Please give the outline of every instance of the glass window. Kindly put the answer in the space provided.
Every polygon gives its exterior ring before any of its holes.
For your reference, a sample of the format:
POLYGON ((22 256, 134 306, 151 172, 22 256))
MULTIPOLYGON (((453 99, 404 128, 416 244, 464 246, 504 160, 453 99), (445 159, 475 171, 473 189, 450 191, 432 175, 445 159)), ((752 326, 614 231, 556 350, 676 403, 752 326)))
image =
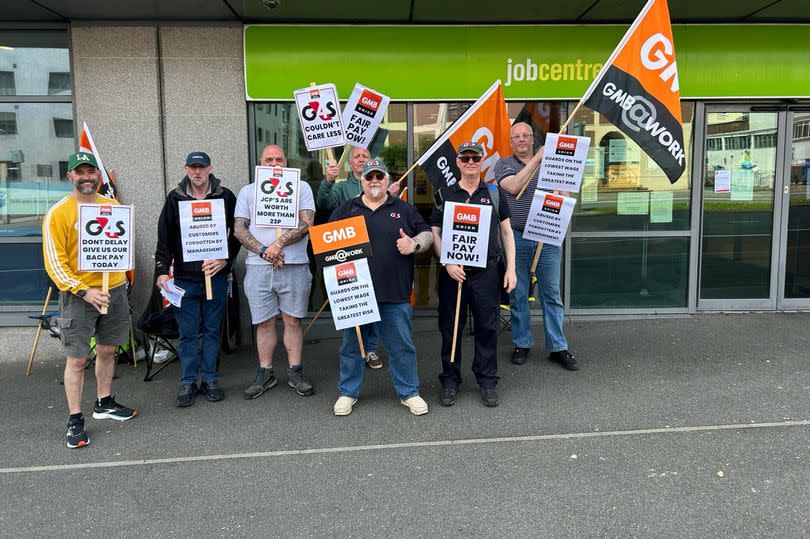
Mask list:
MULTIPOLYGON (((687 150, 685 172, 673 185, 658 165, 641 150, 639 146, 598 113, 581 108, 572 122, 574 133, 592 137, 588 160, 573 218, 573 230, 577 232, 588 231, 647 230, 687 230, 690 226, 690 182, 689 175, 691 152, 687 150)), ((684 142, 686 149, 691 147, 694 104, 690 102, 683 102, 682 107, 684 142)))
POLYGON ((67 32, 59 30, 0 30, 0 69, 0 79, 0 95, 38 96, 51 95, 71 95, 70 72, 67 32))
POLYGON ((754 141, 754 148, 767 148, 776 146, 776 133, 767 133, 765 134, 755 134, 753 139, 754 141))
POLYGON ((6 111, 2 111, 0 114, 0 135, 17 135, 17 129, 16 112, 6 111))
POLYGON ((53 118, 54 132, 56 137, 61 138, 73 138, 73 119, 53 118))
POLYGON ((796 139, 806 138, 810 138, 810 120, 796 120, 794 123, 794 131, 793 138, 796 139))
POLYGON ((14 71, 0 71, 0 95, 16 95, 16 88, 14 75, 14 71))
POLYGON ((710 151, 719 151, 723 149, 723 139, 719 137, 712 138, 707 138, 707 149, 710 151))
POLYGON ((751 145, 750 140, 750 135, 741 135, 735 136, 725 137, 725 149, 729 150, 733 150, 750 149, 751 145))
POLYGON ((48 95, 63 95, 71 93, 71 80, 70 73, 64 72, 52 72, 49 74, 48 91, 48 95))

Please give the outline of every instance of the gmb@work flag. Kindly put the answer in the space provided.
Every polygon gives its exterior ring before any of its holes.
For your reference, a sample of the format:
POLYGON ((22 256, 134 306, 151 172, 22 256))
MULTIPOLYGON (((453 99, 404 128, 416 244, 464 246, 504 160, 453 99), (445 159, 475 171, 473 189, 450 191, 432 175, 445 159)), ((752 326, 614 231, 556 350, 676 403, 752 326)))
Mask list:
POLYGON ((498 80, 457 120, 451 125, 417 161, 436 189, 448 185, 454 185, 460 178, 460 171, 456 165, 457 147, 470 140, 482 144, 485 153, 482 164, 481 179, 488 183, 494 180, 494 165, 503 156, 510 155, 512 151, 509 142, 510 125, 500 80, 498 80))
POLYGON ((582 98, 584 105, 602 114, 641 147, 662 169, 672 183, 676 182, 685 170, 685 152, 683 138, 678 76, 670 21, 666 0, 649 0, 600 71, 582 98))
POLYGON ((83 122, 83 127, 80 136, 79 151, 93 154, 98 164, 102 177, 102 181, 97 192, 101 195, 109 198, 118 199, 118 195, 114 181, 109 176, 98 151, 91 136, 86 122, 83 122))

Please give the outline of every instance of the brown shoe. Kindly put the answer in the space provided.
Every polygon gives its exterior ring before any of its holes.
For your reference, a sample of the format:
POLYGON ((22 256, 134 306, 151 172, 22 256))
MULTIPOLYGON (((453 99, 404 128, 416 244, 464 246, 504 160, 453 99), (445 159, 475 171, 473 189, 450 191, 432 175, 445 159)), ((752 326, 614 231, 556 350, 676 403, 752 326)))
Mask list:
POLYGON ((372 351, 367 354, 365 360, 366 358, 366 363, 369 368, 374 369, 381 369, 383 366, 383 362, 376 353, 372 351))

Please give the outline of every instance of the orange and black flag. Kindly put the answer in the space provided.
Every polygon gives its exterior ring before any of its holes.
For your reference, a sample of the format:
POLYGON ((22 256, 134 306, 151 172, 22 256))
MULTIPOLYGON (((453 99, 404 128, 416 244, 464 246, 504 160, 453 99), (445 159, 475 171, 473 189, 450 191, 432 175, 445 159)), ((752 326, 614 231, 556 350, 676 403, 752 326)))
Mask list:
POLYGON ((588 89, 582 99, 584 105, 602 114, 641 147, 664 171, 672 183, 676 182, 685 171, 685 157, 678 76, 670 20, 666 0, 649 0, 588 89))
POLYGON ((509 140, 511 126, 509 120, 500 80, 498 80, 456 121, 450 126, 418 160, 418 164, 430 179, 435 189, 454 184, 460 179, 460 172, 456 164, 457 147, 466 142, 473 141, 481 143, 485 151, 480 179, 488 183, 494 180, 494 166, 499 159, 512 153, 509 140))

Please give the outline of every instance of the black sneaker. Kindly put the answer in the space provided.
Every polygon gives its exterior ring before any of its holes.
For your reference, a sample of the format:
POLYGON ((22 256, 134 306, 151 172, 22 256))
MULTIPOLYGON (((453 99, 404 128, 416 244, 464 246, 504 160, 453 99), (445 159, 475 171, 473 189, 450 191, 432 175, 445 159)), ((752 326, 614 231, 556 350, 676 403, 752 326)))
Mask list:
POLYGON ((74 448, 83 447, 89 445, 90 441, 85 429, 85 425, 83 420, 70 420, 67 427, 66 440, 66 444, 68 448, 74 448))
POLYGON ((225 394, 223 390, 218 386, 217 380, 212 380, 208 382, 202 382, 199 390, 200 394, 204 395, 208 401, 213 402, 221 401, 225 398, 225 394))
POLYGON ((454 405, 456 401, 457 389, 450 387, 443 387, 439 395, 439 401, 441 405, 449 407, 454 405))
POLYGON ((292 366, 288 367, 288 385, 295 390, 298 395, 305 396, 310 396, 314 394, 314 388, 312 384, 304 378, 302 371, 302 365, 292 366))
POLYGON ((527 361, 530 349, 531 348, 524 348, 516 347, 513 352, 511 357, 511 361, 513 364, 520 365, 524 364, 527 361))
POLYGON ((184 383, 180 385, 179 392, 176 401, 176 405, 179 407, 188 407, 192 405, 198 392, 198 388, 196 383, 184 383))
POLYGON ((577 364, 576 360, 572 354, 567 350, 561 350, 563 351, 553 352, 549 355, 549 360, 556 363, 560 364, 564 368, 570 371, 575 371, 579 368, 577 364))
POLYGON ((487 389, 481 389, 480 392, 482 401, 484 405, 489 407, 493 407, 498 405, 498 396, 495 388, 491 388, 487 389))
POLYGON ((109 398, 109 402, 103 405, 98 399, 94 406, 93 419, 113 419, 119 421, 124 421, 137 416, 137 411, 122 405, 116 402, 114 396, 109 398))
POLYGON ((272 367, 266 368, 258 366, 256 370, 256 376, 255 381, 253 384, 243 391, 244 398, 249 400, 257 398, 263 394, 267 390, 278 384, 272 367))

